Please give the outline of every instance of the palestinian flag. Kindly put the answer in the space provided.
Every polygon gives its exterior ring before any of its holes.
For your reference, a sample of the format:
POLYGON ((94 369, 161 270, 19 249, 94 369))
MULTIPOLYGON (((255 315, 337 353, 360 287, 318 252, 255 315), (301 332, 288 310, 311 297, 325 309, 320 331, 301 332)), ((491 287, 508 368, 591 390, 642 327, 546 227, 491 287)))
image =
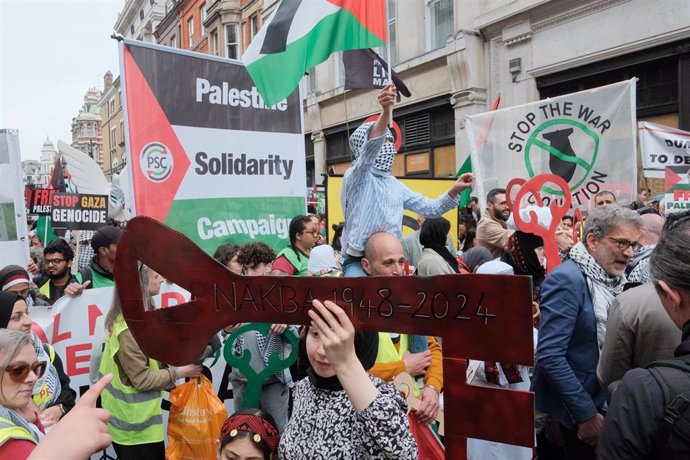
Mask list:
POLYGON ((305 71, 326 60, 335 51, 376 47, 385 45, 387 30, 385 0, 282 0, 270 18, 264 24, 241 58, 267 106, 274 105, 287 97, 297 86, 305 71))

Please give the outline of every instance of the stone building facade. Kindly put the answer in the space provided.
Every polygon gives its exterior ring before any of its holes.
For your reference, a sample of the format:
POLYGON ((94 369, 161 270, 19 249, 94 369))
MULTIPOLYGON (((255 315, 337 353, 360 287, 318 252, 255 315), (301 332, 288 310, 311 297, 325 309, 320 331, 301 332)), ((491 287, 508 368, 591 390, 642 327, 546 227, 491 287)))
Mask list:
POLYGON ((104 88, 101 99, 98 103, 101 119, 101 128, 103 147, 103 161, 102 168, 107 179, 111 180, 113 174, 119 173, 126 164, 125 151, 125 136, 123 118, 121 89, 119 76, 114 81, 112 73, 109 70, 104 76, 104 88))
MULTIPOLYGON (((690 129, 690 4, 681 0, 650 2, 642 0, 600 0, 582 1, 560 0, 431 0, 424 2, 388 0, 392 60, 395 70, 411 90, 412 97, 401 101, 396 107, 393 117, 402 130, 403 144, 394 166, 395 175, 411 177, 441 177, 455 174, 470 153, 463 122, 466 115, 487 111, 498 94, 502 95, 500 107, 508 107, 635 77, 639 78, 637 91, 638 119, 651 120, 686 130, 690 129)), ((315 68, 302 82, 308 164, 313 169, 307 176, 319 183, 322 173, 343 173, 351 161, 347 141, 348 134, 366 118, 377 113, 376 90, 343 90, 344 70, 339 53, 315 68)), ((654 185, 640 171, 640 182, 654 185)), ((378 52, 385 58, 384 48, 378 52)))
POLYGON ((96 88, 89 88, 84 96, 84 102, 77 116, 73 118, 71 127, 72 137, 72 146, 86 154, 92 158, 103 168, 104 160, 102 148, 101 116, 98 104, 102 96, 102 92, 96 88))

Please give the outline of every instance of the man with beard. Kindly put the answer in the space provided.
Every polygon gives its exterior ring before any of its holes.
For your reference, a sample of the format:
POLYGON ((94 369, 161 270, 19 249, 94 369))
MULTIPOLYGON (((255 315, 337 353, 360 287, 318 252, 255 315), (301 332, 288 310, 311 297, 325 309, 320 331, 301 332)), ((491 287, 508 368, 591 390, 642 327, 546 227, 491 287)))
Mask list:
POLYGON ((71 269, 74 256, 74 252, 65 240, 59 238, 54 240, 45 247, 44 252, 44 258, 47 268, 45 277, 36 279, 36 284, 39 288, 39 292, 42 298, 52 304, 65 294, 74 296, 80 295, 84 288, 81 283, 83 279, 83 273, 71 274, 71 269))
POLYGON ((478 244, 488 249, 494 258, 500 257, 503 253, 503 247, 515 230, 508 229, 506 223, 511 213, 508 207, 505 189, 500 188, 496 188, 489 191, 487 195, 487 208, 477 225, 476 238, 478 244))
POLYGON ((122 229, 107 225, 98 229, 94 234, 91 240, 91 246, 95 253, 88 267, 88 272, 84 282, 84 287, 89 288, 109 287, 114 286, 113 275, 113 270, 116 256, 118 240, 122 234, 122 229))
POLYGON ((535 409, 549 415, 559 423, 564 445, 565 459, 595 459, 595 449, 603 424, 602 410, 606 401, 606 391, 600 386, 596 372, 605 337, 608 313, 615 296, 621 293, 626 282, 625 269, 639 245, 642 223, 639 215, 632 210, 614 205, 608 205, 591 210, 587 219, 583 239, 570 250, 570 260, 559 265, 547 275, 542 285, 540 299, 541 317, 532 390, 535 394, 535 409))

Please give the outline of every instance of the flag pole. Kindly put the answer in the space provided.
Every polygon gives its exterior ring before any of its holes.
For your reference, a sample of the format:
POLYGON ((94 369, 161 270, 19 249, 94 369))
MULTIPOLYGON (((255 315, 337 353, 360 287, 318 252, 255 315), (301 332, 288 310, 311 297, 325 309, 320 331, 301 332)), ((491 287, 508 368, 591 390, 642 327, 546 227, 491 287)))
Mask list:
MULTIPOLYGON (((386 8, 386 32, 387 41, 386 45, 387 57, 387 73, 388 85, 393 85, 392 75, 391 52, 391 40, 389 26, 389 19, 390 15, 389 8, 389 4, 388 0, 384 0, 386 8)), ((391 105, 389 108, 389 127, 392 127, 393 121, 393 108, 391 105)))

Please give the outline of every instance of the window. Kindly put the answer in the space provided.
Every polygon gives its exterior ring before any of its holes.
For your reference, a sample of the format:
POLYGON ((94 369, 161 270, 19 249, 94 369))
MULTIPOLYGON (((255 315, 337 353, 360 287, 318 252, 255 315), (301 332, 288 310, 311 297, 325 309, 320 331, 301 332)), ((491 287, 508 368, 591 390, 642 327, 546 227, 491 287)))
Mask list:
POLYGON ((259 18, 257 14, 255 14, 250 17, 250 37, 253 39, 256 35, 258 33, 259 27, 259 18))
POLYGON ((115 126, 111 128, 109 143, 110 148, 112 149, 116 147, 117 143, 117 127, 115 126))
POLYGON ((109 103, 109 116, 111 116, 114 114, 115 110, 115 101, 113 100, 112 99, 109 103))
POLYGON ((335 74, 335 88, 343 87, 345 83, 345 69, 343 61, 343 51, 339 51, 333 55, 335 59, 334 65, 335 69, 334 68, 335 74))
POLYGON ((188 47, 192 49, 194 42, 194 19, 193 17, 188 20, 188 47))
POLYGON ((133 36, 134 36, 134 28, 133 24, 131 25, 130 26, 130 35, 133 36))
POLYGON ((453 34, 453 0, 429 0, 428 4, 429 12, 428 16, 429 20, 429 49, 431 50, 443 47, 448 37, 453 34))
POLYGON ((174 33, 171 37, 170 42, 170 47, 176 48, 178 47, 177 42, 177 38, 175 34, 174 33))
POLYGON ((140 10, 139 16, 140 20, 143 20, 144 18, 144 14, 143 10, 144 9, 140 10))
POLYGON ((218 39, 218 33, 216 29, 214 29, 210 34, 210 40, 211 54, 214 55, 219 56, 218 39))
MULTIPOLYGON (((392 66, 398 63, 397 46, 396 23, 396 9, 395 0, 387 0, 388 4, 388 12, 389 16, 388 23, 388 46, 390 46, 391 57, 390 58, 392 66)), ((385 59, 387 59, 387 53, 381 56, 385 59)))
POLYGON ((207 7, 205 3, 200 9, 201 27, 201 32, 202 36, 206 35, 207 33, 207 29, 204 24, 207 18, 207 7))
POLYGON ((239 55, 239 41, 238 24, 226 24, 225 27, 226 58, 238 59, 239 55))
POLYGON ((125 141, 125 134, 123 126, 123 121, 120 121, 121 142, 121 145, 124 145, 125 141))
MULTIPOLYGON (((307 71, 306 80, 306 93, 309 94, 315 93, 317 90, 316 67, 313 67, 307 71)), ((342 58, 341 61, 342 63, 342 58)))

